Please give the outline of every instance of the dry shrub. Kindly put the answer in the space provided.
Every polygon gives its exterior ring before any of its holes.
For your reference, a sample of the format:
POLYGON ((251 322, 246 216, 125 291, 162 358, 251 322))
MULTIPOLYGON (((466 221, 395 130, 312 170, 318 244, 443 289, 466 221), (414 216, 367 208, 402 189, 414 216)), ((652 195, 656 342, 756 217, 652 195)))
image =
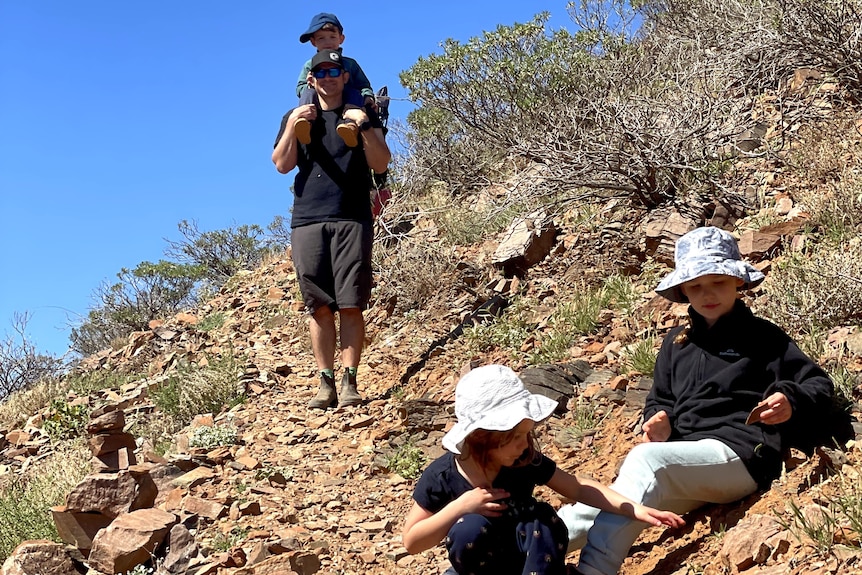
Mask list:
POLYGON ((862 155, 862 135, 854 122, 838 120, 829 125, 813 127, 803 132, 802 139, 806 144, 792 161, 802 184, 792 193, 802 203, 811 216, 811 221, 825 235, 834 240, 852 239, 862 233, 862 155))
POLYGON ((401 314, 414 309, 425 307, 430 298, 440 291, 445 282, 443 278, 450 277, 454 269, 454 263, 447 253, 440 249, 439 244, 416 238, 402 238, 398 244, 389 250, 375 250, 375 269, 377 277, 374 298, 377 302, 385 302, 394 301, 394 313, 401 314))
POLYGON ((792 255, 778 264, 764 286, 768 297, 762 313, 792 333, 810 333, 840 325, 850 325, 862 319, 862 239, 858 237, 834 246, 821 244, 808 253, 792 255))
POLYGON ((83 478, 89 470, 90 451, 83 441, 57 443, 53 452, 43 460, 31 466, 21 475, 9 474, 0 478, 0 563, 4 560, 18 544, 26 540, 41 539, 60 540, 49 512, 50 507, 64 503, 65 497, 83 478))
POLYGON ((62 396, 68 388, 57 378, 48 378, 42 380, 26 389, 15 392, 6 397, 0 404, 0 429, 13 429, 19 427, 32 415, 37 413, 51 404, 52 400, 62 396))

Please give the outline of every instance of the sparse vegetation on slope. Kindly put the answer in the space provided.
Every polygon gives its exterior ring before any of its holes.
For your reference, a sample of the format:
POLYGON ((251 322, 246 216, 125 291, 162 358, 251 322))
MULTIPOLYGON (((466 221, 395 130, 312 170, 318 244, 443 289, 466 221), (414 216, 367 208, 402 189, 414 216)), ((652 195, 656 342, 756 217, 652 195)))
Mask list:
MULTIPOLYGON (((859 105, 859 1, 668 0, 635 2, 644 26, 634 31, 631 10, 621 2, 574 2, 569 11, 584 26, 576 33, 546 30, 547 17, 498 29, 463 44, 448 40, 442 54, 424 58, 401 76, 420 108, 409 118, 406 153, 393 167, 394 197, 377 224, 374 300, 360 378, 369 402, 353 411, 310 418, 298 410, 315 369, 305 339, 295 282, 273 272, 290 267, 288 261, 266 261, 256 227, 209 234, 188 226, 188 246, 173 246, 189 266, 213 256, 211 282, 230 280, 207 292, 208 303, 177 298, 160 300, 200 306, 196 327, 170 320, 178 305, 168 305, 152 315, 134 314, 134 327, 152 335, 149 319, 163 319, 177 335, 131 341, 103 307, 79 333, 90 352, 111 341, 115 348, 68 376, 29 382, 0 405, 0 429, 20 428, 34 414, 58 416, 58 437, 80 428, 68 401, 86 396, 90 409, 135 382, 146 382, 150 403, 136 411, 128 426, 154 453, 169 454, 176 436, 197 414, 222 412, 245 401, 247 367, 260 388, 241 410, 235 436, 213 425, 193 444, 253 452, 263 463, 253 476, 234 477, 210 492, 246 501, 258 496, 254 482, 278 479, 292 490, 276 512, 199 524, 199 536, 216 552, 251 546, 249 532, 277 532, 297 524, 298 542, 319 547, 327 569, 347 573, 434 572, 434 554, 406 561, 396 553, 398 516, 409 501, 409 484, 380 477, 394 471, 409 480, 434 453, 457 372, 467 365, 499 361, 520 369, 540 363, 584 361, 608 375, 651 373, 658 343, 682 312, 650 298, 670 256, 644 239, 646 223, 678 217, 688 226, 718 221, 741 234, 773 225, 791 225, 771 254, 767 282, 751 296, 757 309, 784 327, 827 366, 850 409, 858 402, 862 360, 846 341, 860 326, 862 272, 859 105), (540 207, 553 215, 561 234, 550 256, 522 273, 514 287, 495 294, 501 275, 489 259, 511 219, 540 207), (412 400, 440 410, 416 424, 405 407, 412 400), (506 301, 492 313, 471 315, 496 295, 506 301), (266 265, 251 272, 233 273, 262 261, 266 265), (777 207, 785 199, 793 212, 777 207), (385 440, 395 451, 378 449, 385 440)), ((850 480, 859 467, 856 449, 849 456, 846 479, 829 478, 816 458, 788 472, 772 490, 736 506, 708 508, 690 519, 691 529, 664 539, 648 533, 623 574, 718 573, 721 545, 747 513, 776 515, 803 540, 792 560, 805 567, 860 533, 858 488, 850 480), (826 527, 805 510, 812 500, 828 501, 826 527)), ((637 439, 637 415, 621 405, 623 392, 593 383, 544 434, 543 441, 569 469, 611 480, 616 463, 637 439)), ((0 525, 20 525, 0 538, 2 556, 21 538, 54 537, 47 525, 22 514, 56 503, 60 492, 30 497, 37 482, 0 479, 0 525)), ((123 289, 106 292, 125 314, 166 286, 159 280, 145 285, 140 302, 123 289)), ((173 268, 185 283, 188 269, 150 264, 153 275, 173 268)), ((42 469, 40 477, 59 485, 58 472, 42 469)))

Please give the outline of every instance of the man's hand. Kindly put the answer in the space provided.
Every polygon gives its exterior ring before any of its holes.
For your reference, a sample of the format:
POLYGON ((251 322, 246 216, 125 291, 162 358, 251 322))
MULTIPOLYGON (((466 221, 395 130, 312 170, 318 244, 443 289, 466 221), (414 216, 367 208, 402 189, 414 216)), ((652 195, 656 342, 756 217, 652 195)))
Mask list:
POLYGON ((643 424, 643 433, 642 442, 663 442, 668 440, 672 432, 670 421, 666 412, 663 410, 653 415, 648 421, 643 424))
POLYGON ((343 113, 343 117, 348 120, 355 122, 357 126, 358 126, 365 122, 369 121, 369 117, 362 108, 354 108, 346 108, 343 113))
POLYGON ((317 107, 313 104, 305 104, 294 109, 291 113, 289 120, 294 125, 297 119, 302 118, 312 122, 317 118, 317 107))

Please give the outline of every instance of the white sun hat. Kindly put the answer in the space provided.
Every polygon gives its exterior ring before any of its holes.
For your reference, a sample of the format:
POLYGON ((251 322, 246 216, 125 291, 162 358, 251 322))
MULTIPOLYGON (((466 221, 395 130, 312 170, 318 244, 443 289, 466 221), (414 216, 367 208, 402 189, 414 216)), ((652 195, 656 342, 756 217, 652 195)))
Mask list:
POLYGON ((661 281, 655 290, 658 294, 674 302, 688 302, 688 298, 682 293, 680 286, 686 282, 701 276, 713 274, 736 277, 743 281, 743 288, 749 289, 759 284, 765 278, 764 274, 742 259, 736 240, 729 232, 715 227, 701 227, 689 232, 678 239, 675 249, 675 269, 661 281))
POLYGON ((474 369, 460 379, 455 390, 455 412, 458 420, 454 427, 442 439, 443 447, 456 454, 460 454, 467 436, 472 432, 478 429, 493 431, 507 431, 514 428, 525 419, 539 422, 549 417, 557 407, 558 402, 542 395, 531 393, 525 389, 522 381, 512 369, 501 365, 489 365, 474 369))

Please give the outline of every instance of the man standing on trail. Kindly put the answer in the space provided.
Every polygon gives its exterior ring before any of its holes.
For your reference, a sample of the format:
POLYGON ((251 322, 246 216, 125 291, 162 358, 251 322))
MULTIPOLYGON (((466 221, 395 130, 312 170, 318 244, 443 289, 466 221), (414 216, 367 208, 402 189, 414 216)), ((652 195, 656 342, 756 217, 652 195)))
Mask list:
POLYGON ((320 50, 311 61, 312 82, 319 98, 319 108, 314 104, 300 105, 284 115, 271 158, 281 174, 298 168, 294 186, 294 200, 291 223, 292 256, 305 306, 310 315, 310 334, 313 352, 320 372, 320 388, 308 407, 319 409, 357 405, 363 401, 357 390, 356 376, 365 334, 363 312, 370 298, 373 225, 370 200, 371 170, 379 174, 386 170, 391 157, 379 119, 373 113, 370 117, 363 108, 344 110, 343 91, 349 77, 342 64, 340 52, 333 50, 320 50), (336 130, 342 114, 360 127, 360 146, 348 147, 336 130), (336 393, 334 375, 336 345, 339 338, 341 349, 341 363, 345 369, 340 389, 336 393), (311 122, 311 143, 298 143, 294 125, 300 120, 311 122), (339 313, 339 329, 336 335, 335 311, 339 313))

